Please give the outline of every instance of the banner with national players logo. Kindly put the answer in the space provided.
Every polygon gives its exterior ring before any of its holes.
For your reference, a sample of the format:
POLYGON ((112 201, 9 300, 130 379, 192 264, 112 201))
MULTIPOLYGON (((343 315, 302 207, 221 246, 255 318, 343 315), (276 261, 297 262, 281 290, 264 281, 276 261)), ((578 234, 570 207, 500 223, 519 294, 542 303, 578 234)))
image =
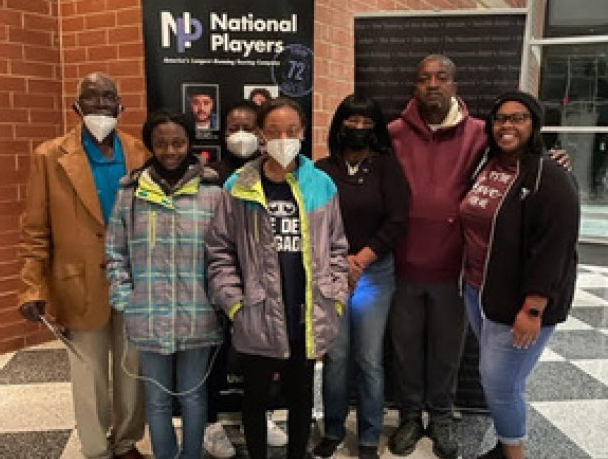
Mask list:
MULTIPOLYGON (((225 111, 234 104, 257 94, 288 97, 301 104, 311 123, 312 117, 314 0, 299 0, 295 2, 280 0, 142 0, 143 23, 148 110, 172 108, 193 116, 196 123, 196 150, 207 157, 208 161, 220 160, 221 155, 222 125, 225 111)), ((240 411, 242 388, 242 381, 237 354, 225 346, 214 361, 214 365, 224 367, 227 371, 220 371, 223 381, 212 381, 220 395, 219 406, 220 411, 240 411)), ((302 151, 310 153, 312 126, 309 126, 302 151)), ((278 394, 273 394, 272 403, 280 407, 283 403, 278 394)))
MULTIPOLYGON (((226 109, 239 101, 261 93, 271 97, 284 96, 294 99, 302 105, 310 121, 312 117, 314 0, 301 0, 293 3, 281 0, 243 1, 207 0, 142 0, 148 111, 164 107, 178 109, 193 116, 196 122, 197 148, 213 160, 220 158, 222 119, 226 109)), ((308 128, 304 151, 310 151, 312 129, 308 128)))

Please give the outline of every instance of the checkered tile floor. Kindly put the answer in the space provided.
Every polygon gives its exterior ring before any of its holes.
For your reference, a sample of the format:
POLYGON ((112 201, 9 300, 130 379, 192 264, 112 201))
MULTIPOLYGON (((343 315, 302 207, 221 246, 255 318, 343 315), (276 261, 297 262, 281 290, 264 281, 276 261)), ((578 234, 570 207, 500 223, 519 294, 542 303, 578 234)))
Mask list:
MULTIPOLYGON (((530 437, 528 457, 536 459, 608 459, 608 268, 581 264, 572 314, 567 322, 558 327, 530 380, 529 387, 530 421, 529 425, 530 437)), ((0 459, 81 459, 77 436, 75 432, 66 353, 59 343, 55 342, 13 353, 0 355, 0 459)), ((465 414, 457 424, 458 437, 462 445, 463 459, 469 459, 492 446, 495 440, 490 419, 484 415, 465 414)), ((386 447, 386 438, 398 424, 395 411, 388 410, 385 419, 385 429, 380 447, 382 459, 392 458, 386 447)), ((339 451, 339 458, 356 457, 355 420, 351 413, 346 446, 339 451)), ((420 440, 416 450, 407 459, 434 459, 430 442, 427 438, 420 440)), ((237 458, 246 458, 243 438, 237 426, 230 426, 227 431, 237 447, 237 458)), ((283 448, 272 448, 269 459, 278 459, 284 456, 283 448)), ((150 439, 146 436, 139 446, 151 457, 150 439)), ((285 412, 273 413, 279 424, 284 423, 285 412)), ((320 391, 317 383, 316 401, 320 391)))

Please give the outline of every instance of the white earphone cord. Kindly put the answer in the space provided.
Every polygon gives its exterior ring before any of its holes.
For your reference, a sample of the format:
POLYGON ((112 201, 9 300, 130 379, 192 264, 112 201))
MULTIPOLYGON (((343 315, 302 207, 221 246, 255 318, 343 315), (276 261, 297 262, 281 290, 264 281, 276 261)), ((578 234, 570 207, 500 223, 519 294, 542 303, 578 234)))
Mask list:
POLYGON ((174 392, 166 388, 158 381, 152 378, 135 374, 127 370, 125 363, 127 351, 130 345, 126 335, 126 329, 123 328, 123 333, 125 341, 125 344, 121 361, 121 368, 127 375, 138 380, 146 381, 156 385, 166 393, 176 397, 187 395, 199 389, 206 381, 212 369, 221 346, 222 345, 217 345, 212 357, 209 362, 206 372, 200 382, 189 390, 182 392, 174 392))

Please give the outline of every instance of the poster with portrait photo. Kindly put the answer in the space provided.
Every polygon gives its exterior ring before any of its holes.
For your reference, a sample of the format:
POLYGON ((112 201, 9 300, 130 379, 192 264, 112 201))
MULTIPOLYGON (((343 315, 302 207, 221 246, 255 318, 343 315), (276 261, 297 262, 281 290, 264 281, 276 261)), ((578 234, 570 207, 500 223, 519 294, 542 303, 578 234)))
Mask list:
MULTIPOLYGON (((219 126, 200 127, 195 143, 221 145, 223 114, 226 107, 233 106, 248 96, 250 91, 245 92, 245 86, 266 87, 273 96, 287 97, 298 102, 303 107, 308 119, 312 120, 314 60, 314 0, 300 0, 294 3, 281 0, 265 0, 261 2, 213 0, 142 0, 142 27, 145 49, 147 107, 150 111, 165 107, 183 107, 184 112, 190 112, 186 88, 215 84, 218 98, 214 113, 218 116, 219 126)), ((302 147, 302 153, 311 157, 313 126, 308 127, 302 147)))
POLYGON ((220 129, 220 121, 219 117, 220 109, 220 103, 219 88, 217 84, 192 83, 182 83, 182 109, 184 113, 192 117, 195 125, 196 135, 196 139, 210 139, 217 138, 217 134, 212 133, 220 129))
POLYGON ((259 106, 265 101, 279 97, 279 88, 277 85, 257 84, 247 84, 243 86, 244 91, 243 95, 244 99, 250 100, 255 103, 259 106))
POLYGON ((210 164, 221 161, 221 150, 219 146, 215 145, 194 145, 192 149, 194 153, 203 156, 206 164, 210 164))

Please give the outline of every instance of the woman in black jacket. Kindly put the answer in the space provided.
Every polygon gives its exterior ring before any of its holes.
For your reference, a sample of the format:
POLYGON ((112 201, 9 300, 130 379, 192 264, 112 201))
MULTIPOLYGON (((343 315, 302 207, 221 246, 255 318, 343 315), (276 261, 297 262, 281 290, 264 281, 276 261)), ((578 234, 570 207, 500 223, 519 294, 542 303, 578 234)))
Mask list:
POLYGON ((315 163, 330 176, 338 188, 340 207, 349 246, 349 285, 351 293, 347 307, 340 321, 340 332, 323 361, 324 436, 313 452, 316 459, 327 459, 333 456, 344 439, 346 418, 348 413, 351 381, 356 381, 359 459, 378 459, 378 444, 383 423, 384 391, 383 343, 387 319, 394 288, 394 267, 392 251, 395 242, 405 232, 409 198, 409 188, 400 166, 392 151, 390 138, 384 117, 378 104, 369 98, 351 95, 341 102, 332 119, 328 140, 330 156, 315 163))
POLYGON ((536 98, 524 92, 516 91, 497 97, 486 123, 489 146, 485 161, 480 167, 473 186, 461 204, 460 210, 465 238, 464 284, 465 300, 469 321, 480 343, 480 373, 486 399, 494 421, 499 441, 493 449, 479 457, 486 459, 523 459, 527 417, 525 397, 526 380, 540 356, 557 323, 566 320, 572 301, 576 271, 576 246, 580 214, 580 206, 577 188, 572 176, 555 162, 544 157, 544 148, 540 132, 542 109, 536 98))

